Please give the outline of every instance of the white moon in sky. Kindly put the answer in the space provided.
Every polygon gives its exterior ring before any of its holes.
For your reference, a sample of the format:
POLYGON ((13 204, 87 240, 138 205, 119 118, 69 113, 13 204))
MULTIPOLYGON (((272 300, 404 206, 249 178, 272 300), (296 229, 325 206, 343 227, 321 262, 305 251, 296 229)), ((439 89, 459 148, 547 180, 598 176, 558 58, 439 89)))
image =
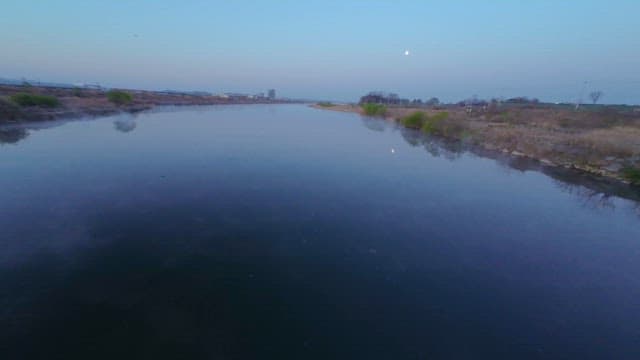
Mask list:
POLYGON ((409 56, 410 54, 409 50, 405 50, 404 54, 405 56, 409 56))

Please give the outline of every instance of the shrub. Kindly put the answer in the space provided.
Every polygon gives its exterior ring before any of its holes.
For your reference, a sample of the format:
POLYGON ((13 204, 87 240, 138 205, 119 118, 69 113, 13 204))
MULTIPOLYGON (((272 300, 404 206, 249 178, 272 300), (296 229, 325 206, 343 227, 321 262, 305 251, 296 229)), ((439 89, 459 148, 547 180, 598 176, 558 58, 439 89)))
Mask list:
POLYGON ((442 128, 441 124, 444 120, 448 118, 448 112, 443 112, 439 113, 430 117, 426 114, 422 112, 418 111, 411 114, 401 119, 400 120, 403 125, 408 128, 417 129, 421 129, 424 133, 429 134, 438 133, 442 133, 442 128))
POLYGON ((19 106, 14 103, 1 98, 0 99, 0 121, 5 120, 18 120, 22 116, 22 112, 19 106))
POLYGON ((123 105, 131 103, 133 100, 133 96, 129 93, 124 91, 116 90, 112 90, 107 93, 108 100, 113 103, 117 105, 123 105))
POLYGON ((439 132, 438 127, 437 128, 438 123, 432 119, 427 119, 423 124, 420 129, 426 134, 432 134, 437 133, 439 132))
POLYGON ((425 113, 417 111, 407 116, 406 116, 400 120, 401 122, 405 127, 414 129, 418 129, 422 128, 425 122, 428 121, 428 117, 425 113))
POLYGON ((436 128, 439 134, 449 138, 453 138, 461 140, 466 137, 470 136, 470 133, 462 121, 452 119, 447 121, 440 121, 436 122, 436 128))
POLYGON ((441 135, 445 135, 445 136, 449 135, 447 129, 448 127, 444 120, 446 120, 449 116, 448 112, 441 112, 436 114, 431 117, 426 119, 422 127, 423 132, 430 134, 436 133, 441 135))
POLYGON ((362 108, 365 114, 371 116, 383 116, 386 114, 387 108, 385 105, 373 103, 366 103, 361 105, 362 108))
POLYGON ((640 185, 640 168, 629 167, 622 169, 622 174, 625 179, 629 181, 633 184, 636 185, 640 185))
POLYGON ((405 117, 400 119, 400 121, 405 127, 415 129, 421 129, 426 134, 435 134, 451 138, 459 139, 463 139, 470 136, 471 133, 462 121, 454 119, 448 120, 449 116, 449 112, 440 112, 430 117, 426 114, 422 112, 415 112, 405 117))
POLYGON ((432 119, 437 122, 442 121, 448 119, 449 115, 449 113, 445 111, 446 112, 442 112, 435 114, 437 115, 432 116, 432 119))
POLYGON ((316 105, 323 107, 332 107, 336 105, 330 102, 320 102, 316 105))
POLYGON ((59 100, 56 97, 52 96, 34 94, 22 93, 21 93, 10 96, 11 101, 23 107, 34 106, 51 107, 51 108, 59 106, 60 104, 59 100))

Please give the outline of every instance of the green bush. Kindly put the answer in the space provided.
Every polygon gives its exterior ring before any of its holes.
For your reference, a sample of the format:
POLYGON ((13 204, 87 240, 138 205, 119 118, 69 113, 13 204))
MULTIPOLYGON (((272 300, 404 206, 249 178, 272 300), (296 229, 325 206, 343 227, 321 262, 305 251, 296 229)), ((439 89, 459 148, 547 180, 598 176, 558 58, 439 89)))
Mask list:
POLYGON ((366 103, 361 105, 362 108, 365 114, 371 116, 383 116, 386 114, 387 108, 386 106, 382 104, 370 103, 366 103))
POLYGON ((13 95, 10 97, 11 101, 23 107, 34 106, 51 107, 51 108, 59 106, 60 104, 59 100, 53 96, 33 94, 23 93, 13 95))
POLYGON ((465 126, 463 122, 454 119, 448 120, 449 116, 448 112, 441 112, 429 117, 426 113, 417 111, 399 120, 404 127, 415 129, 420 129, 426 134, 434 134, 457 139, 462 139, 470 135, 470 131, 465 126))
POLYGON ((640 185, 640 168, 629 167, 622 169, 622 174, 625 179, 629 181, 633 184, 636 185, 640 185))
POLYGON ((439 132, 438 127, 437 128, 438 123, 432 119, 427 119, 423 124, 420 129, 426 134, 432 134, 437 133, 439 132))
POLYGON ((415 112, 401 119, 401 122, 405 127, 415 129, 421 129, 426 121, 428 120, 428 116, 425 113, 421 112, 415 112))
POLYGON ((446 112, 442 112, 434 115, 430 117, 425 113, 419 111, 411 114, 399 120, 405 127, 415 129, 420 129, 424 132, 428 134, 438 133, 442 134, 444 120, 447 119, 449 114, 446 112))
POLYGON ((332 107, 336 105, 330 102, 320 102, 316 105, 323 107, 332 107))
POLYGON ((453 135, 451 129, 453 125, 457 124, 457 122, 454 123, 446 122, 449 116, 448 112, 441 112, 436 114, 431 117, 426 119, 422 127, 422 131, 428 134, 437 134, 447 136, 453 135))
POLYGON ((112 90, 107 93, 108 100, 113 103, 117 105, 123 105, 131 103, 133 100, 133 96, 129 93, 124 91, 116 90, 112 90))

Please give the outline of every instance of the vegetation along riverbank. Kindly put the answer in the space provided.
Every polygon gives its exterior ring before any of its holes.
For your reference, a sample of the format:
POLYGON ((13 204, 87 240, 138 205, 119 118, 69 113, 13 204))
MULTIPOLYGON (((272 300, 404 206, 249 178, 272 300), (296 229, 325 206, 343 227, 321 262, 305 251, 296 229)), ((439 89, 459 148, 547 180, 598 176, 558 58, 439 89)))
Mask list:
POLYGON ((613 106, 597 105, 576 107, 570 104, 545 104, 534 101, 502 102, 492 101, 474 105, 466 104, 436 105, 363 103, 347 105, 317 106, 317 108, 358 113, 363 115, 383 117, 400 125, 421 132, 426 136, 434 136, 490 151, 507 153, 517 157, 526 157, 538 160, 543 166, 571 168, 614 179, 633 185, 640 185, 640 110, 630 106, 613 106))
POLYGON ((25 121, 38 121, 87 116, 96 116, 109 115, 121 112, 138 112, 162 105, 203 105, 236 104, 275 103, 291 102, 287 100, 276 100, 263 97, 238 94, 229 94, 213 95, 208 93, 165 91, 156 91, 113 89, 79 87, 73 88, 35 86, 25 84, 23 85, 0 85, 0 123, 13 123, 25 121))

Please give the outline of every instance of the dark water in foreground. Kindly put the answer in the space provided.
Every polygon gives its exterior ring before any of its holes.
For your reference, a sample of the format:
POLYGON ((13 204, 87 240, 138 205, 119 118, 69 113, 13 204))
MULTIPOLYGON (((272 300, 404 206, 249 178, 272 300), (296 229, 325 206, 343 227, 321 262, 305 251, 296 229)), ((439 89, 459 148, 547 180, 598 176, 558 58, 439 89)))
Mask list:
POLYGON ((294 106, 232 106, 196 108, 66 123, 47 129, 5 132, 0 150, 0 355, 4 359, 447 359, 640 359, 640 214, 633 202, 564 183, 536 171, 518 171, 497 162, 432 144, 382 121, 294 106))

